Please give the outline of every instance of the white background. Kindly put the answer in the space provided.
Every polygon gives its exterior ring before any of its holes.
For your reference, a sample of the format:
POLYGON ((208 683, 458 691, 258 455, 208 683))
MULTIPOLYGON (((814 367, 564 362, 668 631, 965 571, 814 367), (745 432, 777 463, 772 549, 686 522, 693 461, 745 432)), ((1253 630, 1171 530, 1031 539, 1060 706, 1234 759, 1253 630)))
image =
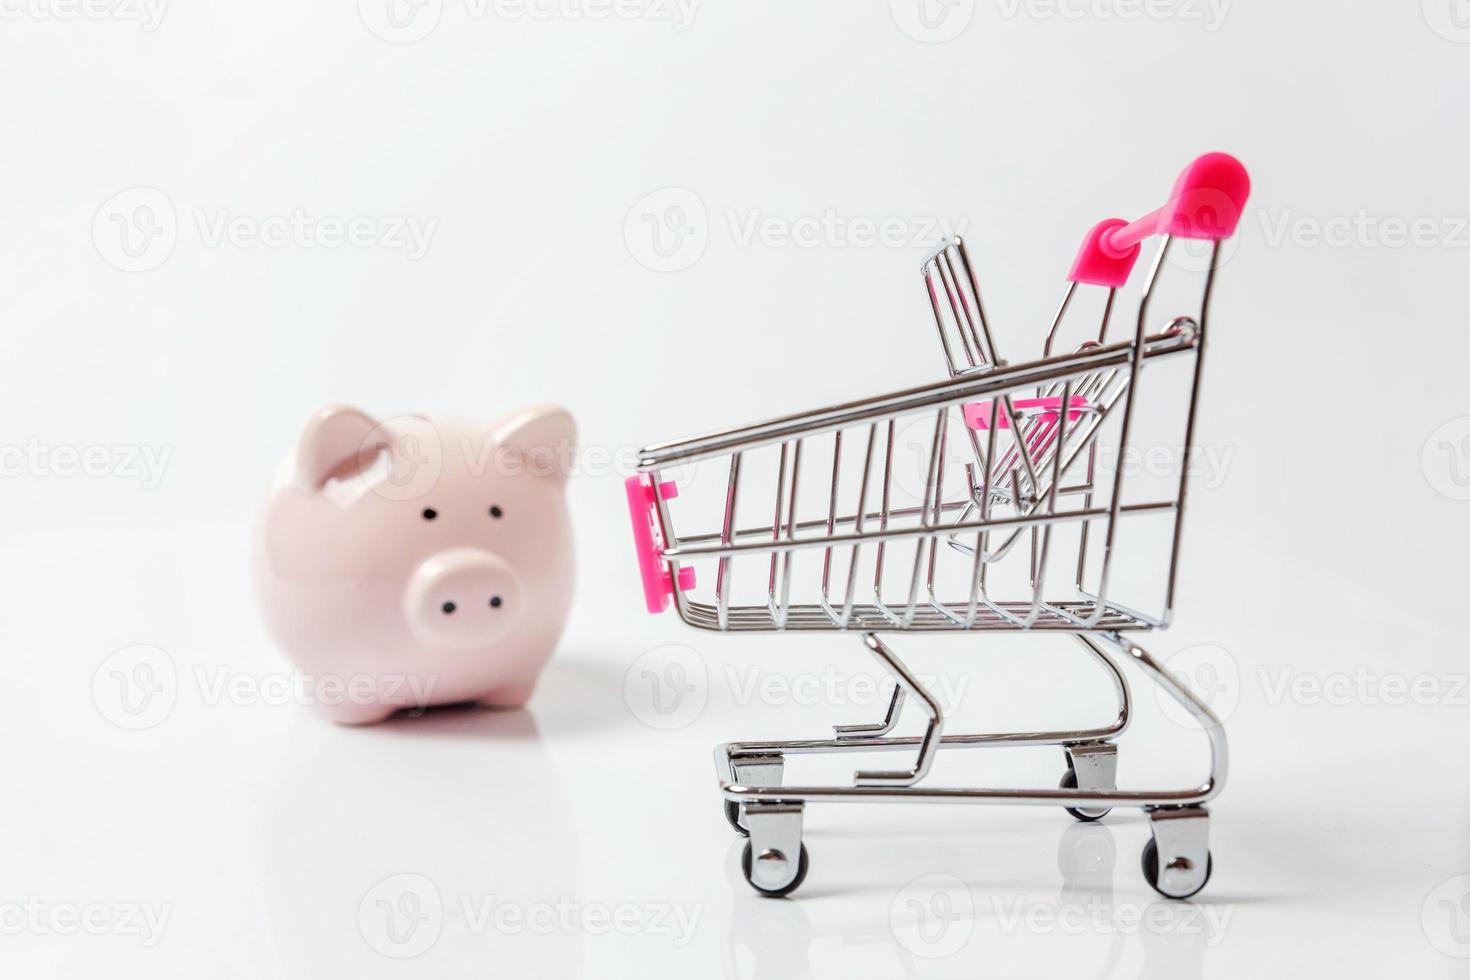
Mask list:
MULTIPOLYGON (((974 0, 909 0, 640 4, 605 7, 428 0, 389 21, 386 3, 1 1, 0 308, 7 371, 0 395, 4 685, 0 689, 0 948, 14 976, 1021 976, 1464 975, 1470 952, 1464 548, 1470 523, 1470 396, 1466 395, 1470 13, 1452 0, 1369 4, 974 0), (1230 150, 1250 166, 1255 191, 1218 289, 1200 438, 1224 468, 1194 498, 1176 626, 1151 643, 1158 656, 1194 657, 1232 736, 1232 780, 1213 808, 1214 881, 1192 906, 1157 901, 1137 870, 1147 826, 1131 811, 1085 828, 1050 810, 811 807, 812 872, 796 901, 760 901, 738 877, 738 843, 721 820, 708 749, 725 738, 810 735, 879 713, 871 691, 803 692, 815 680, 872 675, 853 639, 715 638, 642 613, 619 481, 636 446, 941 376, 917 275, 932 217, 964 223, 1003 351, 1033 357, 1081 232, 1106 214, 1136 215, 1160 203, 1180 166, 1209 149, 1230 150), (250 526, 274 464, 321 403, 490 418, 541 399, 564 402, 608 465, 588 466, 571 487, 580 558, 578 599, 565 642, 527 713, 450 712, 369 730, 335 730, 302 704, 264 704, 249 685, 289 675, 253 612, 247 565, 250 526), (850 233, 808 246, 742 237, 753 217, 789 228, 830 213, 846 221, 900 218, 903 241, 866 246, 850 233), (293 214, 366 223, 367 241, 337 245, 295 231, 269 245, 211 231, 224 218, 247 230, 293 214), (658 729, 638 677, 678 657, 698 695, 673 729, 658 729), (121 714, 95 674, 148 660, 163 691, 146 718, 121 714), (428 925, 406 946, 383 934, 377 899, 417 895, 428 925), (516 929, 479 912, 570 909, 547 930, 516 929), (421 255, 375 234, 405 216, 430 230, 421 255), (666 259, 653 249, 649 220, 692 232, 666 259), (932 943, 915 917, 949 908, 932 943), (165 917, 160 935, 132 922, 139 908, 165 917), (241 679, 243 695, 211 697, 218 679, 241 679), (90 936, 68 916, 97 916, 90 936)), ((979 638, 917 648, 918 669, 967 678, 962 713, 987 730, 1102 721, 1107 691, 1068 645, 979 638)), ((1122 750, 1125 785, 1201 776, 1204 744, 1175 725, 1141 686, 1138 723, 1122 750)), ((970 779, 1052 786, 1062 763, 1054 749, 974 759, 970 779)))

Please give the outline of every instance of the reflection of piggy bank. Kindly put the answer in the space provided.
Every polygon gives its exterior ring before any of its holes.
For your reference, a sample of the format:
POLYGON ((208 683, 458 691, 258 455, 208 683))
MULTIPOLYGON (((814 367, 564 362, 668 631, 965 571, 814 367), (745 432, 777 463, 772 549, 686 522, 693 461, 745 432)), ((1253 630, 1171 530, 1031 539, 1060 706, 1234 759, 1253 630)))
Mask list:
POLYGON ((273 969, 257 971, 295 980, 411 980, 418 977, 442 980, 577 976, 586 952, 584 936, 535 927, 570 900, 585 908, 593 899, 582 882, 574 822, 556 761, 546 751, 531 712, 463 712, 451 710, 419 719, 397 719, 364 733, 304 724, 290 726, 259 821, 260 916, 273 969))
POLYGON ((552 407, 531 408, 493 426, 410 416, 380 424, 356 409, 329 406, 309 421, 266 504, 257 541, 256 583, 264 620, 280 645, 308 676, 308 696, 335 721, 352 724, 376 723, 401 708, 470 701, 506 708, 526 702, 563 629, 571 601, 574 555, 564 491, 575 440, 574 422, 566 411, 552 407))

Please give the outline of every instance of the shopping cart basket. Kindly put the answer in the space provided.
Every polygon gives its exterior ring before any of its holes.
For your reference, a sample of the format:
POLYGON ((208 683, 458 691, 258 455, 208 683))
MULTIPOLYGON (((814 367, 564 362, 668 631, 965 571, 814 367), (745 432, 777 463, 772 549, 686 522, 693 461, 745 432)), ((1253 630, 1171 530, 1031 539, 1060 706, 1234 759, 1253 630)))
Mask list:
POLYGON ((831 740, 729 742, 715 751, 727 820, 749 839, 742 858, 745 877, 761 893, 784 896, 800 885, 809 865, 801 827, 806 803, 920 801, 1061 806, 1079 820, 1099 820, 1113 805, 1140 806, 1151 818, 1142 867, 1149 884, 1166 896, 1185 899, 1203 888, 1211 874, 1206 803, 1219 793, 1228 769, 1225 735, 1211 709, 1137 644, 1138 634, 1168 626, 1174 604, 1189 467, 1146 482, 1127 463, 1147 420, 1179 422, 1185 462, 1191 459, 1210 298, 1223 240, 1233 234, 1250 188, 1245 168, 1228 154, 1208 154, 1184 170, 1165 205, 1137 221, 1105 220, 1088 232, 1038 360, 1009 365, 999 358, 965 244, 953 239, 921 268, 950 377, 944 381, 644 449, 626 488, 648 607, 655 613, 672 604, 691 627, 726 632, 856 632, 895 683, 881 723, 837 726, 831 740), (1112 724, 1080 730, 998 734, 947 733, 940 703, 880 636, 898 632, 1070 633, 1110 679, 1119 710, 1112 724), (1130 724, 1132 695, 1117 660, 1132 661, 1193 717, 1208 738, 1212 766, 1205 782, 1180 790, 1117 789, 1117 739, 1130 724), (925 779, 942 748, 1060 745, 1068 767, 1057 789, 993 789, 928 785, 925 779), (893 770, 858 770, 851 785, 783 785, 783 761, 788 754, 908 752, 912 763, 893 770), (1146 238, 1161 239, 1144 283, 1131 338, 1109 341, 1109 321, 1146 238), (1104 288, 1096 331, 1070 353, 1052 351, 1084 285, 1104 288), (1204 283, 1195 314, 1157 318, 1152 307, 1161 280, 1192 273, 1204 283), (719 470, 702 527, 682 532, 698 504, 664 477, 692 463, 719 470), (1159 411, 1143 408, 1143 369, 1183 364, 1159 411), (1139 587, 1125 568, 1140 561, 1158 570, 1152 599, 1124 604, 1118 594, 1139 587), (892 735, 907 698, 917 701, 928 721, 921 736, 892 735), (1197 270, 1168 258, 1180 239, 1194 239, 1204 251, 1197 270), (1067 553, 1070 588, 1055 588, 1053 566, 1067 553))

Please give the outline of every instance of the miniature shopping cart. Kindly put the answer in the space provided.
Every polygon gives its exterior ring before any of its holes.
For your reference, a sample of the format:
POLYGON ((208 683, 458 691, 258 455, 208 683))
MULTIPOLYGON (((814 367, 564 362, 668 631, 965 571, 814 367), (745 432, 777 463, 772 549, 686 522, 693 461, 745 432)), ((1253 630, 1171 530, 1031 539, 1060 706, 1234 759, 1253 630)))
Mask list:
POLYGON ((1179 425, 1185 462, 1192 454, 1209 302, 1223 241, 1233 234, 1249 191, 1249 176, 1234 157, 1209 153, 1183 171, 1166 205, 1136 221, 1104 220, 1087 234, 1039 359, 1010 365, 999 358, 967 250, 956 238, 930 257, 921 269, 950 377, 943 381, 645 449, 626 488, 649 611, 674 608, 694 628, 726 632, 855 632, 895 682, 882 722, 837 726, 830 740, 731 742, 715 750, 727 820, 747 841, 742 866, 750 885, 766 895, 788 895, 806 878, 809 858, 801 837, 805 805, 822 802, 1006 803, 1063 807, 1079 820, 1098 820, 1116 805, 1141 807, 1153 831, 1141 862, 1149 884, 1166 896, 1183 899, 1203 889, 1211 874, 1206 803, 1218 794, 1227 773, 1227 751, 1222 726, 1206 705, 1148 654, 1133 638, 1169 624, 1175 596, 1189 466, 1159 477, 1127 465, 1157 421, 1179 425), (1115 721, 1100 728, 1010 734, 963 734, 946 731, 940 703, 880 635, 916 633, 1070 633, 1109 679, 1119 707, 1115 721), (1116 784, 1117 738, 1129 727, 1130 687, 1117 661, 1131 661, 1190 714, 1208 737, 1212 769, 1204 783, 1179 790, 1122 790, 1116 784), (1060 745, 1067 767, 1057 789, 993 789, 930 785, 926 779, 941 749, 1060 745), (904 752, 906 766, 858 771, 847 785, 783 785, 783 762, 789 754, 904 752), (1145 280, 1131 337, 1109 341, 1109 322, 1146 238, 1162 237, 1145 280), (1153 308, 1163 280, 1186 284, 1190 276, 1203 284, 1194 314, 1159 317, 1153 308), (1054 352, 1070 309, 1077 320, 1084 296, 1101 309, 1085 341, 1068 352, 1054 352), (672 470, 717 478, 705 503, 667 478, 672 470), (921 735, 893 735, 907 698, 916 701, 927 719, 921 735))

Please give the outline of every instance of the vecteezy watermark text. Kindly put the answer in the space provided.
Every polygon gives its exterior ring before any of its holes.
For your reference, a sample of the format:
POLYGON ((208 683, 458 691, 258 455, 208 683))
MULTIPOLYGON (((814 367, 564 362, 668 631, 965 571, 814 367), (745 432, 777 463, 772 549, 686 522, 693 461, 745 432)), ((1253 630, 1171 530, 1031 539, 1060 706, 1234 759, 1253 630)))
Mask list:
POLYGON ((341 501, 347 504, 357 493, 369 491, 394 500, 420 500, 434 490, 446 472, 462 472, 473 479, 492 475, 506 479, 560 477, 601 479, 613 475, 624 477, 637 473, 638 450, 635 446, 580 445, 570 438, 531 447, 509 446, 495 440, 495 435, 445 437, 430 419, 420 416, 400 416, 378 423, 363 440, 362 453, 375 455, 372 463, 349 481, 328 481, 328 493, 342 492, 341 501))
POLYGON ((1326 216, 1303 214, 1285 208, 1275 215, 1266 210, 1259 210, 1258 215, 1266 245, 1273 248, 1288 244, 1298 248, 1371 249, 1470 249, 1470 215, 1418 215, 1414 216, 1376 214, 1361 208, 1353 212, 1326 216))
POLYGON ((1174 935, 1198 937, 1204 946, 1213 947, 1222 942, 1235 910, 1234 905, 1115 902, 1101 895, 1094 895, 1083 901, 1032 901, 1023 896, 1011 898, 993 894, 991 904, 1000 932, 1007 934, 1025 932, 1038 935, 1174 935))
POLYGON ((400 873, 380 880, 365 893, 358 906, 358 930, 369 947, 387 958, 402 959, 419 956, 435 945, 447 926, 462 927, 472 936, 502 935, 565 936, 648 936, 666 939, 676 948, 685 948, 692 940, 704 912, 701 903, 632 900, 605 902, 564 895, 530 900, 494 894, 458 894, 446 898, 432 878, 416 873, 400 873), (446 906, 458 914, 447 924, 446 906))
POLYGON ((629 901, 612 903, 588 901, 564 895, 545 901, 514 901, 492 895, 464 895, 459 899, 464 918, 473 934, 492 932, 504 935, 644 935, 666 937, 675 948, 684 948, 692 939, 703 911, 701 904, 629 901))
POLYGON ((1009 21, 1023 16, 1031 19, 1048 20, 1114 22, 1161 21, 1168 20, 1199 23, 1206 32, 1215 32, 1223 26, 1231 5, 1231 0, 997 0, 1001 16, 1009 21))
MULTIPOLYGON (((735 704, 745 707, 757 703, 773 706, 794 705, 798 706, 881 707, 892 697, 893 683, 873 675, 840 670, 830 665, 817 671, 788 673, 773 672, 754 665, 739 667, 728 664, 724 670, 735 704)), ((921 686, 933 696, 947 715, 958 710, 971 681, 968 675, 953 677, 946 674, 917 676, 921 686)))
POLYGON ((173 451, 172 446, 137 444, 51 445, 32 437, 22 444, 0 444, 0 478, 71 479, 81 478, 137 481, 144 490, 155 490, 162 482, 173 451))
POLYGON ((951 874, 925 875, 905 885, 890 901, 889 926, 896 941, 913 956, 937 960, 965 953, 979 921, 992 923, 1002 936, 1023 933, 1045 936, 1182 936, 1197 939, 1203 946, 1216 946, 1224 939, 1235 910, 1233 905, 1117 902, 1101 894, 1074 901, 993 895, 989 897, 990 917, 977 916, 978 901, 969 884, 951 874))
MULTIPOLYGON (((846 213, 830 206, 814 213, 773 214, 760 207, 723 209, 721 222, 731 244, 740 249, 758 247, 770 249, 932 249, 944 241, 966 233, 969 221, 936 215, 870 214, 846 213)), ((650 193, 635 203, 624 218, 624 239, 630 253, 642 266, 657 272, 678 272, 692 267, 705 253, 713 231, 709 210, 701 196, 687 187, 668 187, 650 193)))
POLYGON ((504 23, 526 22, 539 23, 553 22, 574 23, 639 22, 670 25, 676 34, 686 32, 692 25, 702 0, 462 0, 448 5, 444 0, 358 0, 359 17, 366 28, 381 40, 395 44, 409 44, 424 40, 437 30, 449 5, 453 19, 476 24, 492 19, 504 23))
POLYGON ((309 674, 297 666, 280 671, 248 672, 226 665, 196 665, 182 676, 170 654, 152 644, 138 644, 115 651, 100 663, 92 678, 92 701, 101 716, 118 727, 131 731, 152 729, 170 717, 183 692, 188 691, 205 707, 281 707, 291 705, 306 705, 326 708, 380 706, 417 711, 430 702, 438 679, 434 674, 384 672, 375 674, 309 674))
POLYGON ((192 228, 199 244, 206 249, 332 251, 344 250, 397 252, 416 262, 428 253, 438 226, 438 217, 401 213, 336 214, 299 207, 264 213, 252 213, 228 207, 192 207, 188 224, 182 224, 171 196, 156 188, 139 186, 118 192, 101 205, 93 217, 92 238, 99 255, 110 265, 125 272, 147 272, 161 267, 173 255, 183 228, 192 228))
POLYGON ((1331 672, 1327 674, 1300 672, 1288 665, 1274 668, 1265 664, 1258 666, 1259 680, 1268 705, 1276 706, 1286 703, 1309 707, 1315 706, 1420 707, 1443 706, 1462 707, 1470 705, 1470 673, 1444 674, 1421 673, 1412 675, 1377 671, 1362 664, 1350 671, 1331 672))
POLYGON ((398 673, 342 675, 336 674, 310 675, 299 668, 259 673, 239 671, 225 664, 212 668, 196 665, 191 673, 203 703, 210 707, 222 705, 278 707, 288 705, 355 706, 380 705, 410 708, 428 704, 436 684, 437 676, 398 673))
POLYGON ((437 217, 397 214, 340 216, 329 214, 315 214, 298 207, 286 212, 261 216, 236 212, 226 208, 209 209, 197 208, 192 213, 201 240, 207 248, 231 247, 246 250, 259 247, 269 249, 378 249, 404 252, 409 261, 417 261, 426 254, 438 223, 437 217))
POLYGON ((0 936, 117 936, 137 939, 144 948, 153 948, 160 941, 173 911, 172 903, 113 902, 101 901, 84 902, 50 901, 33 895, 17 901, 0 900, 0 936))
MULTIPOLYGON (((860 708, 880 713, 892 698, 893 682, 871 674, 843 670, 832 664, 810 671, 774 671, 751 665, 725 665, 722 676, 730 701, 736 705, 860 708)), ((631 713, 650 728, 672 731, 692 724, 702 715, 711 695, 711 673, 703 656, 692 648, 671 643, 646 651, 631 664, 625 676, 624 697, 631 713)), ((969 676, 918 675, 919 683, 936 698, 945 714, 958 711, 969 689, 969 676)))
POLYGON ((108 21, 137 24, 146 34, 158 30, 166 12, 169 0, 0 0, 0 21, 68 22, 81 21, 101 22, 108 21))

